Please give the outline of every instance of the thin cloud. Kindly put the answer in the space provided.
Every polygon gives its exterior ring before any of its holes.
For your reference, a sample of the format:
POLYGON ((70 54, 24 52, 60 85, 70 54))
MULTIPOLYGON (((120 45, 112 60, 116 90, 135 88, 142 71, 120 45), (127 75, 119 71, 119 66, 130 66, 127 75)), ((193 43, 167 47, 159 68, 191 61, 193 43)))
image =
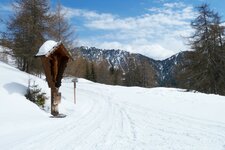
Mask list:
POLYGON ((114 15, 107 13, 96 13, 98 12, 82 9, 78 9, 66 7, 63 7, 63 10, 67 13, 65 13, 67 18, 71 18, 70 19, 74 17, 82 17, 88 20, 102 20, 108 18, 112 18, 113 20, 114 16, 114 15))
MULTIPOLYGON (((166 7, 160 8, 151 8, 148 10, 156 12, 152 14, 151 13, 147 13, 143 15, 135 17, 122 18, 118 16, 112 14, 106 13, 98 13, 94 11, 90 11, 86 10, 69 8, 63 8, 66 10, 68 19, 69 18, 78 17, 82 17, 86 20, 84 25, 89 28, 103 30, 127 30, 145 28, 153 28, 162 25, 166 26, 187 25, 187 19, 192 19, 194 14, 193 12, 193 8, 189 6, 186 7, 181 10, 173 11, 175 10, 169 9, 165 9, 169 4, 167 3, 166 7)), ((170 4, 172 9, 172 5, 177 6, 179 5, 177 4, 170 4)), ((180 6, 185 4, 179 4, 180 6)))
POLYGON ((180 2, 175 2, 173 3, 167 3, 163 4, 164 7, 171 8, 182 8, 186 6, 184 3, 180 2))
POLYGON ((164 59, 178 52, 190 49, 185 44, 183 37, 189 36, 192 31, 190 27, 189 23, 196 15, 192 6, 186 5, 180 2, 178 3, 166 3, 161 6, 163 7, 153 8, 149 8, 147 12, 143 15, 132 17, 128 17, 124 18, 117 15, 112 14, 108 13, 100 13, 93 11, 80 9, 64 8, 68 11, 68 18, 79 17, 83 19, 83 27, 87 29, 91 32, 97 31, 101 31, 101 35, 97 35, 93 38, 89 38, 83 39, 81 43, 86 44, 86 46, 93 46, 105 49, 121 49, 129 51, 135 53, 140 53, 149 57, 157 59, 164 59))
POLYGON ((5 4, 0 4, 0 11, 4 11, 11 12, 13 11, 12 6, 13 5, 5 4))

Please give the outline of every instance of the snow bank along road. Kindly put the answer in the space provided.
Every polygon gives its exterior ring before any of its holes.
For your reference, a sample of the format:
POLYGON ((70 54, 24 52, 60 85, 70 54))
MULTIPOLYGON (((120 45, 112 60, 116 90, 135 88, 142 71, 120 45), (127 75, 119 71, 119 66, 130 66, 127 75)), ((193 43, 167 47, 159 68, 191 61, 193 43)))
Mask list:
POLYGON ((225 97, 205 94, 184 92, 180 89, 158 88, 145 89, 147 88, 112 86, 94 83, 80 78, 77 87, 77 104, 73 105, 73 84, 70 79, 65 79, 60 89, 62 93, 62 102, 60 105, 60 112, 68 115, 66 118, 50 118, 48 113, 42 111, 35 105, 25 99, 23 95, 26 89, 27 84, 29 77, 34 80, 49 94, 47 83, 42 80, 19 71, 0 62, 0 68, 1 72, 0 77, 0 149, 7 150, 80 150, 142 150, 171 150, 225 150, 225 97))

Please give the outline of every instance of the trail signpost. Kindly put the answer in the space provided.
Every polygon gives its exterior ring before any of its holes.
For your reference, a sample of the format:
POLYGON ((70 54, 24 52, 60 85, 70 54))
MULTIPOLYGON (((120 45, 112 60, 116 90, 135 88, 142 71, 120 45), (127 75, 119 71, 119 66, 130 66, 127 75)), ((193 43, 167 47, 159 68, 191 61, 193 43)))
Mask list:
POLYGON ((36 53, 36 57, 40 57, 41 59, 45 74, 48 85, 51 89, 51 114, 56 117, 58 116, 60 117, 58 106, 61 101, 61 94, 59 91, 59 87, 61 86, 61 82, 63 75, 64 72, 68 62, 70 59, 73 60, 71 54, 69 53, 61 42, 57 42, 50 40, 48 40, 41 46, 37 54, 36 53))
POLYGON ((79 79, 75 78, 71 81, 74 83, 74 104, 76 104, 76 82, 78 82, 78 80, 79 79))

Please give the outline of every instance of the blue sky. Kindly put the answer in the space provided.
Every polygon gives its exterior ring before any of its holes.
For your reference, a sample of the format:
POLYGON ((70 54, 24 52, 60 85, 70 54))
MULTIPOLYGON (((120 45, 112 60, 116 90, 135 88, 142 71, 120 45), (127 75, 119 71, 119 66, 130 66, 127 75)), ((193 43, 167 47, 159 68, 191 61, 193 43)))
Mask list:
MULTIPOLYGON (((225 12, 224 8, 225 4, 225 0, 65 0, 61 0, 67 18, 76 31, 77 37, 75 43, 80 46, 98 47, 104 49, 120 49, 129 51, 135 53, 140 53, 155 59, 161 60, 166 58, 181 51, 189 50, 186 37, 192 32, 192 30, 189 25, 191 20, 193 20, 196 15, 194 7, 204 2, 210 4, 211 8, 218 12, 223 18, 225 21, 225 12)), ((13 0, 0 0, 0 17, 7 19, 12 12, 10 5, 13 0)), ((54 7, 57 0, 50 0, 51 7, 54 7)), ((0 28, 4 28, 2 24, 0 28)))

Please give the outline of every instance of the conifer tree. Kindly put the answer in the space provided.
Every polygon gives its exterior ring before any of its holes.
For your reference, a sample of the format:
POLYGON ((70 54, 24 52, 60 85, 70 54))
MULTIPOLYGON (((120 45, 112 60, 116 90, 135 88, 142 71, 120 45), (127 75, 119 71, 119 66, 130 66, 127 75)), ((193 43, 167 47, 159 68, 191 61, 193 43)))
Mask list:
POLYGON ((89 80, 91 79, 90 76, 89 65, 88 61, 84 62, 86 63, 85 68, 85 78, 89 80))
POLYGON ((92 61, 91 66, 90 79, 91 81, 96 82, 97 82, 97 79, 95 70, 94 63, 92 61))
POLYGON ((7 26, 9 35, 8 40, 10 41, 11 45, 10 47, 13 51, 18 63, 18 68, 22 70, 30 73, 31 72, 39 72, 41 68, 40 61, 39 59, 34 59, 34 55, 45 40, 46 35, 47 33, 49 18, 50 18, 48 13, 49 11, 49 5, 47 0, 15 0, 13 7, 15 11, 13 15, 9 21, 7 26))
POLYGON ((196 8, 198 9, 198 16, 192 21, 191 26, 195 31, 190 40, 190 45, 194 51, 189 53, 186 58, 187 60, 185 64, 181 67, 183 68, 178 78, 180 79, 180 86, 185 88, 199 91, 208 93, 225 94, 225 83, 224 79, 225 73, 225 59, 224 38, 223 40, 224 34, 224 28, 221 24, 221 20, 218 14, 211 10, 207 4, 204 4, 196 8))

